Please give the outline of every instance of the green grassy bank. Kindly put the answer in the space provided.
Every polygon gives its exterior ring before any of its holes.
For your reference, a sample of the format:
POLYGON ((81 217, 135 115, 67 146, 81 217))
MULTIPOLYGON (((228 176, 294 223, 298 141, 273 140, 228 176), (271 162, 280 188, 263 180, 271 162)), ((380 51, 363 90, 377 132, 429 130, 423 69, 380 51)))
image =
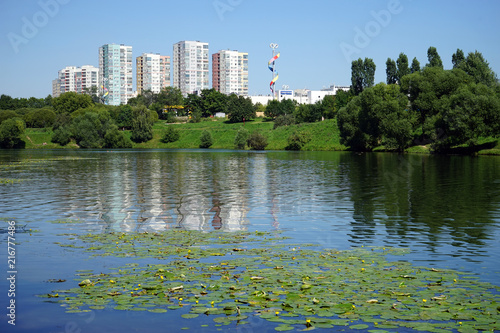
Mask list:
MULTIPOLYGON (((183 149, 199 148, 201 133, 205 130, 209 131, 213 138, 213 145, 209 148, 216 149, 234 149, 234 140, 239 129, 244 126, 251 133, 255 131, 262 133, 268 140, 267 150, 284 150, 288 144, 287 140, 290 134, 297 131, 307 136, 311 140, 303 146, 303 150, 320 150, 324 151, 343 150, 347 148, 340 144, 339 131, 335 120, 328 120, 316 123, 310 123, 281 127, 273 130, 274 123, 258 118, 253 121, 248 121, 244 124, 240 123, 234 124, 227 123, 224 119, 219 119, 195 123, 167 124, 163 121, 156 122, 153 128, 153 139, 147 142, 138 144, 134 143, 133 148, 140 149, 155 149, 160 148, 183 149), (178 141, 171 143, 161 143, 161 139, 168 126, 173 126, 179 130, 180 136, 178 141)), ((44 149, 65 148, 76 148, 76 145, 71 143, 64 147, 51 143, 52 131, 41 129, 26 129, 25 136, 26 148, 40 148, 44 149)), ((131 135, 130 131, 126 131, 126 135, 131 135)))
MULTIPOLYGON (((206 130, 210 132, 214 142, 210 149, 234 149, 234 140, 239 129, 244 126, 251 133, 257 131, 266 136, 268 140, 267 150, 284 150, 288 143, 288 138, 292 133, 299 132, 310 140, 303 146, 302 150, 313 151, 339 151, 348 149, 340 141, 340 133, 335 119, 319 122, 279 127, 273 130, 274 122, 266 121, 261 118, 252 121, 248 121, 244 124, 240 123, 234 124, 228 123, 223 119, 206 120, 199 123, 184 123, 168 124, 163 121, 156 122, 153 129, 154 135, 153 139, 147 142, 138 144, 134 143, 132 148, 141 149, 156 149, 160 148, 175 149, 195 149, 199 147, 201 133, 206 130), (160 141, 169 125, 179 130, 180 136, 178 141, 171 143, 164 143, 160 141)), ((58 145, 51 142, 53 132, 49 129, 34 129, 28 128, 25 132, 26 149, 35 149, 77 148, 77 144, 71 143, 64 147, 58 145)), ((456 147, 450 150, 450 154, 461 154, 500 155, 500 140, 492 138, 485 138, 475 147, 456 147)), ((407 153, 430 153, 430 146, 415 146, 407 149, 407 153)), ((375 151, 386 151, 382 146, 375 151)), ((126 131, 126 135, 131 135, 130 131, 126 131)))

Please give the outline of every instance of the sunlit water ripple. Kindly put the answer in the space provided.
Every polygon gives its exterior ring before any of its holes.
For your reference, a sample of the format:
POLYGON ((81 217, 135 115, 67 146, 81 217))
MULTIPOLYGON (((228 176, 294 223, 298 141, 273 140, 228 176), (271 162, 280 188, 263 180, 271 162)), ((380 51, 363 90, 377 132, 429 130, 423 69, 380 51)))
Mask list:
MULTIPOLYGON (((208 231, 265 230, 283 230, 290 243, 314 243, 321 247, 343 249, 362 246, 382 246, 405 247, 411 249, 411 254, 403 258, 419 265, 451 268, 475 273, 484 281, 500 284, 498 261, 500 254, 500 157, 480 157, 374 154, 357 154, 332 152, 242 152, 220 151, 80 151, 36 151, 0 152, 0 167, 28 158, 33 160, 48 159, 44 162, 0 169, 0 177, 23 179, 20 183, 0 186, 0 216, 41 231, 27 239, 22 252, 33 257, 23 259, 28 265, 23 268, 32 273, 26 277, 26 290, 33 294, 30 283, 55 277, 42 269, 50 264, 70 274, 82 266, 88 266, 83 253, 63 251, 53 244, 64 233, 121 231, 126 232, 159 231, 177 228, 208 231), (81 224, 54 224, 48 222, 58 220, 79 220, 81 224), (76 269, 74 258, 81 259, 76 269)), ((105 267, 112 264, 103 259, 99 262, 105 267)))

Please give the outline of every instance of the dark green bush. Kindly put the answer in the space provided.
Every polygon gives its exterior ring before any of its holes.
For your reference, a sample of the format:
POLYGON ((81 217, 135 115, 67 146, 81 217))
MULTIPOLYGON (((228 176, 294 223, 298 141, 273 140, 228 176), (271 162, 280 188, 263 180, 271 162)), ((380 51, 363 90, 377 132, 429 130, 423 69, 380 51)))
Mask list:
POLYGON ((213 143, 213 139, 211 133, 206 130, 204 130, 201 135, 200 138, 200 143, 199 147, 202 148, 209 148, 213 143))
POLYGON ((274 126, 273 128, 275 129, 281 126, 287 126, 292 125, 295 123, 295 119, 293 115, 289 114, 285 115, 281 115, 277 117, 276 118, 274 121, 274 126))
POLYGON ((104 136, 104 148, 111 148, 115 149, 120 148, 132 148, 132 143, 130 139, 125 136, 124 132, 120 131, 115 124, 111 124, 107 130, 104 136))
POLYGON ((19 118, 11 118, 3 121, 0 125, 0 148, 24 148, 25 143, 22 139, 22 135, 24 134, 25 125, 23 120, 19 118))
POLYGON ((62 146, 64 146, 68 144, 71 140, 72 135, 70 130, 66 127, 58 127, 54 132, 54 133, 51 139, 51 142, 56 143, 62 146))
POLYGON ((288 145, 284 148, 287 150, 297 150, 295 151, 301 150, 304 145, 308 142, 310 141, 310 139, 308 135, 304 133, 297 132, 293 132, 288 138, 288 145))
POLYGON ((133 109, 132 129, 132 133, 131 140, 137 143, 146 142, 153 138, 153 125, 154 121, 152 112, 142 105, 133 109))
POLYGON ((176 125, 171 125, 169 126, 168 126, 162 137, 161 142, 166 143, 170 143, 179 140, 180 136, 180 135, 179 131, 175 128, 173 127, 176 125))
POLYGON ((258 132, 253 132, 247 142, 248 145, 251 149, 256 150, 264 150, 268 143, 267 144, 267 139, 265 136, 258 132))
POLYGON ((245 149, 249 135, 249 131, 246 129, 242 127, 240 127, 240 129, 238 131, 234 141, 234 145, 235 149, 245 149))

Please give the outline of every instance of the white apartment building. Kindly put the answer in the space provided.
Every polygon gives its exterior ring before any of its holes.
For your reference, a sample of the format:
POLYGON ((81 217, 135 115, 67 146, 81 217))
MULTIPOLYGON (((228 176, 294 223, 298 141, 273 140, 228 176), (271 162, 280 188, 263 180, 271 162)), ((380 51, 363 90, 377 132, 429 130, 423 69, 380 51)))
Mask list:
POLYGON ((62 93, 71 92, 83 93, 85 89, 89 89, 94 86, 98 88, 99 69, 93 66, 88 65, 80 67, 69 66, 58 71, 58 77, 52 83, 52 97, 59 97, 62 93))
POLYGON ((235 94, 244 96, 248 96, 248 53, 226 50, 222 50, 212 55, 212 88, 226 95, 235 94))
POLYGON ((170 56, 161 56, 160 54, 144 53, 142 55, 136 58, 136 73, 137 93, 142 94, 144 90, 149 90, 157 94, 164 88, 170 85, 170 56))
POLYGON ((129 99, 133 97, 133 83, 132 60, 132 46, 128 46, 115 44, 105 44, 99 48, 99 86, 104 88, 102 94, 105 104, 112 105, 117 105, 126 104, 129 99))
POLYGON ((173 86, 180 89, 184 95, 201 91, 201 90, 209 88, 209 62, 208 43, 205 43, 197 41, 181 41, 173 45, 172 72, 172 76, 173 86))

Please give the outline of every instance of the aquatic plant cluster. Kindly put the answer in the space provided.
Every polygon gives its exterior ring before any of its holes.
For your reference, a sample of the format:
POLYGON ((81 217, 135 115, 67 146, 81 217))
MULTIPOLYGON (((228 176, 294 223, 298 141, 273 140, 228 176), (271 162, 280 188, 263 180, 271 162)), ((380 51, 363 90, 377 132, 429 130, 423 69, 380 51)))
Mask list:
POLYGON ((337 326, 381 332, 402 327, 433 332, 470 332, 500 329, 499 315, 500 287, 478 281, 473 275, 450 270, 418 267, 404 261, 388 262, 386 255, 404 255, 409 250, 392 248, 359 248, 343 251, 318 249, 312 245, 290 245, 280 234, 267 232, 209 233, 190 231, 169 231, 160 233, 108 233, 79 235, 74 247, 81 245, 94 256, 113 256, 132 259, 136 262, 104 272, 79 271, 71 289, 55 291, 47 295, 41 295, 59 303, 69 312, 77 312, 107 309, 160 313, 184 308, 181 317, 191 319, 204 315, 213 316, 214 325, 245 325, 249 316, 257 316, 274 324, 277 331, 297 329, 331 328, 337 326), (142 265, 140 258, 150 258, 142 265))

